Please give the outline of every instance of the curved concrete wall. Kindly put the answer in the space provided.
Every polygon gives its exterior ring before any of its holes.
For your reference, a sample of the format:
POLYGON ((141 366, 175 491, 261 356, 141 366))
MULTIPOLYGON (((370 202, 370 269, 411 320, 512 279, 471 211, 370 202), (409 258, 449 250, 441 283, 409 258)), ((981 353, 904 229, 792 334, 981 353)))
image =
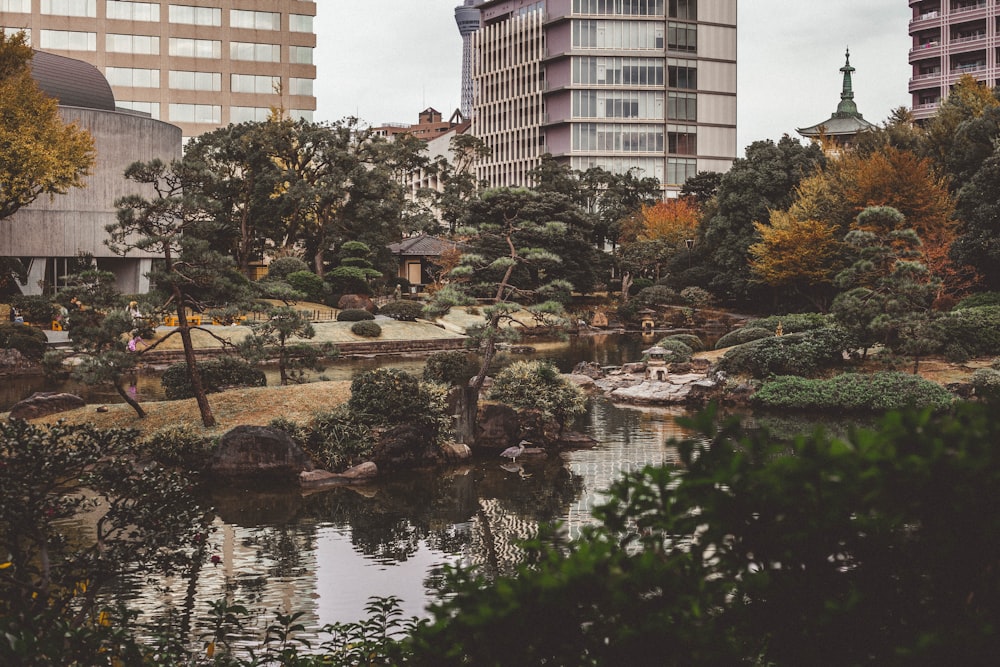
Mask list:
POLYGON ((0 222, 0 255, 32 259, 31 276, 21 290, 25 293, 39 293, 38 281, 43 277, 45 259, 72 257, 84 251, 107 261, 100 267, 115 271, 120 289, 129 293, 145 291, 146 284, 142 275, 153 255, 138 252, 132 253, 123 260, 105 245, 105 226, 116 221, 115 200, 125 195, 140 192, 139 186, 124 179, 124 171, 131 163, 159 158, 166 162, 180 158, 182 142, 181 128, 144 116, 120 112, 60 106, 60 113, 65 121, 74 122, 91 133, 95 140, 96 162, 84 188, 74 188, 64 195, 42 196, 35 203, 0 222))

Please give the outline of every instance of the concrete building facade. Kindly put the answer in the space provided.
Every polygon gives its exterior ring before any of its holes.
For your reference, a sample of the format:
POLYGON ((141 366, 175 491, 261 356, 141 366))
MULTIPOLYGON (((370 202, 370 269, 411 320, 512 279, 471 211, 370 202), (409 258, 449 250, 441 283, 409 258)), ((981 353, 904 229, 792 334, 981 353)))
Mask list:
POLYGON ((82 60, 96 66, 111 84, 118 105, 179 126, 186 138, 232 123, 265 119, 273 106, 282 108, 294 117, 311 118, 317 106, 313 86, 317 71, 312 59, 316 40, 313 25, 317 5, 312 0, 33 0, 0 0, 0 28, 8 32, 25 29, 34 48, 82 60))
POLYGON ((908 0, 913 13, 908 27, 912 42, 908 58, 913 70, 909 83, 914 117, 919 120, 932 116, 955 82, 964 74, 968 74, 992 88, 1000 82, 1000 4, 995 0, 908 0))
POLYGON ((125 293, 143 293, 149 290, 148 272, 156 255, 132 250, 125 258, 114 253, 106 246, 106 226, 116 221, 115 200, 140 191, 138 185, 125 179, 124 172, 130 163, 158 158, 166 162, 181 157, 182 139, 180 128, 138 113, 117 109, 110 86, 93 66, 78 60, 36 51, 32 63, 32 76, 45 93, 59 101, 59 113, 66 123, 74 122, 91 134, 95 143, 96 161, 82 188, 72 188, 66 194, 41 197, 29 206, 0 221, 0 255, 19 258, 28 266, 28 281, 19 287, 23 294, 41 294, 47 288, 57 290, 64 285, 68 263, 82 253, 93 255, 100 269, 114 272, 118 289, 125 293))
POLYGON ((495 186, 529 185, 527 174, 546 152, 578 171, 598 167, 620 174, 636 168, 640 176, 658 178, 668 193, 677 191, 686 179, 699 171, 726 171, 736 156, 736 0, 489 0, 479 5, 482 26, 475 36, 475 90, 472 133, 492 148, 492 156, 479 163, 477 176, 495 186))

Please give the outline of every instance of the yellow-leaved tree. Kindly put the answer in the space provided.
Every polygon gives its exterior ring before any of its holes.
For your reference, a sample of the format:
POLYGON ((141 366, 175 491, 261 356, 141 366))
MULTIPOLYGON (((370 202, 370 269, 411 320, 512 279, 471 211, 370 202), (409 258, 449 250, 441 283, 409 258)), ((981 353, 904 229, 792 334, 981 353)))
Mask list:
POLYGON ((783 211, 771 211, 768 225, 755 221, 754 226, 761 240, 748 247, 752 271, 762 281, 774 287, 790 289, 806 298, 821 310, 825 309, 831 295, 830 287, 837 272, 843 268, 843 245, 838 239, 836 226, 817 220, 798 220, 790 213, 783 211))
POLYGON ((0 32, 0 146, 4 147, 0 155, 0 218, 8 217, 44 194, 61 194, 74 187, 82 187, 95 158, 93 139, 87 131, 63 121, 59 115, 57 102, 43 93, 32 78, 30 68, 32 53, 23 32, 9 37, 0 32))

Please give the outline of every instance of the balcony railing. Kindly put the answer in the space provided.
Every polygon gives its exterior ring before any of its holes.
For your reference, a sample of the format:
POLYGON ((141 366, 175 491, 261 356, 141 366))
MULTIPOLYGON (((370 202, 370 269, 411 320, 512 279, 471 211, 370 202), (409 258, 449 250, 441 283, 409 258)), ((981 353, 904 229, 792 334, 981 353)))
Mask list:
POLYGON ((969 5, 961 7, 956 7, 951 10, 951 14, 957 14, 974 11, 986 8, 988 3, 984 0, 974 5, 969 5))

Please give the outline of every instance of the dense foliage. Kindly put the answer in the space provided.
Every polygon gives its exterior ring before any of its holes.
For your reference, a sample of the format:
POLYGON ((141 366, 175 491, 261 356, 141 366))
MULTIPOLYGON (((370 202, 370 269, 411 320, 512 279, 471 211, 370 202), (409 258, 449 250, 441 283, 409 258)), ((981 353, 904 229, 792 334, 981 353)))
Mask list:
POLYGON ((765 381, 752 398, 753 404, 759 407, 783 410, 807 410, 822 411, 828 414, 846 412, 865 412, 878 413, 910 407, 944 409, 951 405, 954 398, 950 392, 939 385, 916 375, 897 372, 879 372, 871 374, 861 373, 842 374, 828 379, 810 379, 794 376, 782 376, 765 381))
POLYGON ((351 332, 356 335, 366 338, 377 338, 381 336, 382 330, 380 325, 373 321, 367 320, 363 320, 352 323, 351 332))
POLYGON ((337 314, 337 321, 351 322, 355 322, 375 319, 374 315, 366 310, 358 308, 353 309, 344 309, 337 314))
POLYGON ((0 349, 14 349, 21 353, 26 359, 37 361, 41 360, 45 352, 47 344, 47 338, 42 330, 34 327, 4 322, 0 324, 0 349))
POLYGON ((711 415, 684 423, 695 432, 679 445, 680 467, 653 467, 628 475, 612 487, 608 503, 594 511, 600 523, 585 529, 583 537, 568 543, 554 534, 533 543, 532 558, 513 576, 487 581, 473 570, 451 571, 447 595, 432 607, 433 621, 419 626, 408 644, 413 665, 736 665, 891 665, 986 664, 1000 647, 995 620, 1000 614, 996 553, 1000 552, 998 440, 1000 424, 976 405, 963 405, 951 416, 914 412, 888 414, 876 430, 856 430, 843 440, 817 430, 790 443, 775 442, 766 432, 747 433, 732 421, 718 427, 711 415))
POLYGON ((718 363, 717 369, 726 373, 762 378, 774 375, 789 375, 812 376, 823 370, 843 363, 843 352, 853 348, 847 332, 837 326, 778 336, 770 336, 739 345, 729 350, 718 363))
POLYGON ((414 321, 423 316, 423 304, 416 301, 399 300, 388 302, 379 309, 379 314, 396 320, 405 321, 414 321))
POLYGON ((582 413, 585 409, 585 398, 580 389, 561 377, 558 370, 552 363, 545 361, 518 361, 500 371, 496 376, 489 392, 489 399, 517 407, 540 410, 545 416, 555 419, 561 427, 574 416, 582 413))

